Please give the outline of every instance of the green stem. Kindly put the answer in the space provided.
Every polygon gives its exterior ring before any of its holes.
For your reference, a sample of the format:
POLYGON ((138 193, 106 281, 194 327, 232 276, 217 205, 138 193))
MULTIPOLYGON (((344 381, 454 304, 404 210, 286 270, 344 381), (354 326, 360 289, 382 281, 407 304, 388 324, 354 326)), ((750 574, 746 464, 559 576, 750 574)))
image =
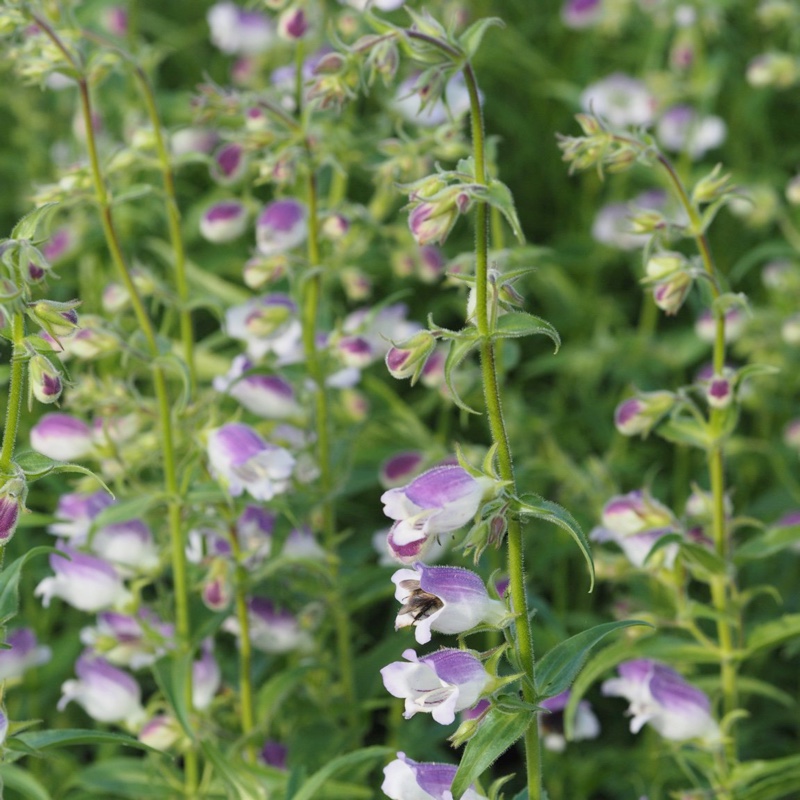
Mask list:
MULTIPOLYGON (((508 483, 508 491, 515 495, 516 489, 511 450, 502 410, 500 389, 497 377, 497 362, 488 309, 488 272, 489 216, 487 203, 478 203, 476 209, 476 324, 481 337, 480 360, 486 408, 492 439, 496 446, 500 478, 508 483)), ((508 519, 508 568, 512 609, 516 615, 515 628, 515 645, 519 662, 525 674, 522 684, 523 699, 532 704, 536 702, 535 681, 535 661, 525 586, 524 555, 521 524, 517 518, 508 519)), ((482 112, 476 79, 471 65, 467 62, 463 69, 471 104, 471 121, 476 183, 488 185, 485 162, 485 138, 482 112)), ((532 800, 539 800, 543 797, 542 778, 542 757, 538 720, 535 714, 525 734, 525 743, 528 797, 532 800)))
POLYGON ((239 659, 241 719, 242 732, 246 740, 245 751, 248 762, 255 763, 257 756, 255 746, 252 740, 252 734, 255 728, 255 719, 252 677, 252 646, 250 636, 249 618, 246 598, 247 572, 242 562, 242 553, 237 534, 236 525, 230 527, 230 536, 235 565, 235 606, 240 632, 239 659))
POLYGON ((179 312, 180 328, 184 357, 189 375, 191 394, 195 394, 197 386, 194 335, 191 313, 189 309, 189 290, 186 271, 186 257, 181 228, 180 214, 170 160, 163 133, 152 87, 140 65, 134 64, 134 73, 139 84, 149 118, 152 125, 166 199, 167 219, 170 240, 173 251, 175 283, 180 305, 179 312))
POLYGON ((0 452, 0 474, 7 475, 11 472, 13 456, 21 409, 24 381, 24 368, 28 355, 24 345, 25 332, 24 315, 20 310, 13 313, 12 322, 13 349, 11 360, 11 370, 7 405, 5 426, 3 432, 2 450, 0 452))
MULTIPOLYGON (((125 260, 114 223, 112 209, 100 164, 92 121, 92 108, 88 82, 81 63, 68 49, 47 22, 37 15, 31 14, 34 21, 52 41, 79 74, 78 84, 90 167, 105 240, 118 273, 129 294, 136 319, 146 342, 151 357, 156 360, 161 354, 155 330, 125 260)), ((181 507, 171 415, 171 405, 164 368, 158 364, 153 364, 153 380, 160 423, 165 487, 168 500, 168 518, 176 609, 176 631, 180 655, 187 655, 190 651, 190 627, 188 574, 181 518, 181 507)), ((198 760, 196 751, 189 749, 185 756, 185 792, 187 797, 197 798, 198 760)), ((184 701, 188 709, 193 708, 192 685, 188 680, 184 688, 184 701)))

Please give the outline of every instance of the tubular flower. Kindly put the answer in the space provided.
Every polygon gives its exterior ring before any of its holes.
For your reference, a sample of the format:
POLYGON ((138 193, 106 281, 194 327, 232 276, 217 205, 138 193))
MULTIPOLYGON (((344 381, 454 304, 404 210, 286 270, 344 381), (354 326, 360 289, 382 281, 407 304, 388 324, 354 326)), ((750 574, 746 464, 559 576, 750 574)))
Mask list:
POLYGON ((501 624, 508 613, 503 602, 490 598, 483 582, 474 572, 458 567, 430 567, 418 562, 413 569, 400 569, 391 577, 396 586, 395 598, 403 604, 396 618, 395 628, 416 626, 415 636, 418 643, 425 644, 431 640, 431 631, 451 634, 462 633, 483 622, 490 624, 501 624))
MULTIPOLYGON (((397 752, 397 758, 384 768, 384 780, 381 788, 384 794, 393 800, 452 800, 451 787, 458 767, 445 764, 417 762, 409 758, 402 752, 397 752)), ((471 786, 462 796, 463 800, 479 800, 486 797, 478 792, 471 786)))

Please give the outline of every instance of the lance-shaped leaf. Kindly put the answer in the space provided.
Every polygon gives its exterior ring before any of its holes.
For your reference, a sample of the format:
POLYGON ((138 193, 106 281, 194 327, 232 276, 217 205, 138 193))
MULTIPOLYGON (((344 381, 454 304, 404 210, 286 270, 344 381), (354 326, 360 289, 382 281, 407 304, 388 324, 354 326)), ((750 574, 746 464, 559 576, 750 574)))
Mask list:
POLYGON ((625 620, 602 624, 580 633, 558 644, 541 659, 536 667, 535 682, 537 695, 543 698, 551 697, 568 690, 586 661, 593 647, 606 636, 616 630, 637 625, 646 625, 650 627, 648 623, 637 620, 625 620))
POLYGON ((517 338, 534 335, 547 335, 554 343, 556 352, 558 351, 561 341, 557 331, 549 322, 526 312, 516 311, 504 314, 499 317, 494 331, 492 335, 501 338, 517 338))
POLYGON ((468 329, 465 336, 451 339, 449 348, 444 367, 444 375, 446 384, 450 392, 453 402, 461 409, 469 413, 476 414, 480 413, 466 404, 457 393, 454 382, 454 372, 467 356, 478 344, 479 340, 476 329, 473 335, 468 329))
POLYGON ((60 202, 47 202, 23 216, 16 224, 11 233, 11 239, 18 240, 37 240, 36 236, 39 226, 49 227, 49 221, 59 206, 60 202))
POLYGON ((535 716, 526 709, 512 713, 507 713, 496 708, 491 708, 481 723, 477 731, 467 744, 453 782, 451 791, 455 800, 459 800, 471 785, 507 750, 520 738, 524 735, 529 725, 534 724, 535 716))
POLYGON ((49 457, 34 451, 25 451, 15 456, 15 462, 25 474, 29 482, 37 480, 46 476, 64 473, 80 473, 93 478, 113 497, 113 493, 101 478, 91 470, 78 464, 54 460, 49 457))
POLYGON ((60 552, 54 548, 45 546, 39 546, 29 550, 10 564, 4 567, 0 575, 0 625, 4 625, 17 614, 19 599, 19 585, 22 569, 33 556, 60 552))
POLYGON ((764 623, 756 625, 749 629, 746 634, 746 643, 745 652, 747 658, 759 651, 770 649, 800 636, 800 613, 784 615, 780 618, 764 623))
POLYGON ((472 58, 479 49, 482 39, 488 29, 492 27, 506 27, 502 19, 495 17, 486 17, 478 20, 474 23, 463 33, 459 39, 459 43, 468 58, 472 58))
POLYGON ((500 211, 506 219, 519 243, 524 245, 525 239, 516 210, 512 194, 508 187, 503 183, 497 180, 492 180, 487 188, 486 192, 482 194, 482 199, 500 211))
POLYGON ((567 531, 573 538, 578 545, 586 561, 590 574, 590 591, 594 589, 595 575, 589 542, 580 525, 568 511, 556 503, 546 500, 535 494, 527 493, 525 495, 512 501, 512 509, 522 516, 530 516, 550 522, 567 531))

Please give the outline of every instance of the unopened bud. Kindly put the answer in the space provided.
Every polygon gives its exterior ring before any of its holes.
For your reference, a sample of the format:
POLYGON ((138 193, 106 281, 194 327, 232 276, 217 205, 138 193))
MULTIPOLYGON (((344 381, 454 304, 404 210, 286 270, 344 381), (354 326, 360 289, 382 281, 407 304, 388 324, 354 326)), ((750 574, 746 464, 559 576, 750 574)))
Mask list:
POLYGON ((733 397, 733 388, 730 380, 724 376, 715 375, 709 382, 706 388, 706 396, 710 407, 718 409, 722 409, 729 406, 733 397))
POLYGON ((436 339, 430 331, 421 331, 401 345, 391 347, 386 356, 386 365, 392 376, 398 379, 411 378, 412 385, 417 381, 428 357, 435 349, 436 339))
POLYGON ((257 290, 269 283, 275 282, 288 273, 289 269, 289 261, 286 255, 278 254, 267 258, 255 257, 248 260, 245 264, 243 270, 244 283, 251 289, 257 290))
POLYGON ((693 279, 686 271, 675 274, 670 280, 658 283, 653 289, 653 297, 656 305, 668 315, 674 315, 681 308, 692 285, 693 279))
POLYGON ((62 375, 44 355, 36 354, 29 359, 28 370, 30 391, 39 402, 46 404, 51 404, 57 402, 61 395, 63 387, 62 375))
POLYGON ((640 434, 647 435, 663 417, 674 406, 675 396, 671 392, 663 391, 654 392, 640 392, 635 396, 624 401, 616 407, 614 418, 615 426, 622 435, 629 436, 640 434))
POLYGON ((302 38, 308 30, 310 26, 305 11, 301 8, 291 7, 283 11, 278 20, 277 30, 280 37, 289 41, 295 41, 302 38))
POLYGON ((68 337, 78 331, 78 316, 75 308, 80 305, 80 301, 59 302, 48 300, 40 300, 28 306, 28 314, 32 319, 52 336, 56 338, 63 337, 68 337))
POLYGON ((16 529, 20 511, 24 504, 25 482, 22 477, 13 477, 7 480, 0 488, 0 546, 6 545, 12 537, 16 529))
POLYGON ((716 200, 731 189, 728 185, 730 178, 730 174, 721 174, 721 165, 717 165, 709 174, 700 179, 693 189, 692 196, 693 201, 698 204, 710 203, 716 200))
POLYGON ((645 270, 647 278, 656 281, 661 281, 684 269, 687 263, 685 258, 682 254, 675 252, 662 252, 650 258, 647 263, 645 270))

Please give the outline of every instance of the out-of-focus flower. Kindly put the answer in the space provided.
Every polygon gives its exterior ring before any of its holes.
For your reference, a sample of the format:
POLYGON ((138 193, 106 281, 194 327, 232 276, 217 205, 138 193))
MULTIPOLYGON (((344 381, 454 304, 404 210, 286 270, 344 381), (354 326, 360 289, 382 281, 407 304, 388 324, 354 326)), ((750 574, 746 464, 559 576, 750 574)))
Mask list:
POLYGON ((609 696, 622 696, 630 702, 629 712, 632 716, 630 729, 635 734, 648 722, 663 738, 675 741, 699 739, 710 745, 720 744, 721 736, 720 729, 710 713, 710 703, 708 697, 701 691, 688 683, 676 672, 663 664, 647 659, 638 659, 622 663, 617 668, 620 677, 607 680, 602 685, 602 693, 609 696))
POLYGON ((43 416, 31 430, 30 436, 31 446, 34 450, 55 460, 64 461, 70 461, 84 458, 92 452, 94 446, 89 426, 81 420, 68 414, 58 413, 51 413, 43 416))
POLYGON ((279 376, 256 373, 244 375, 255 366, 246 356, 240 355, 235 358, 227 375, 215 378, 213 382, 214 389, 228 394, 253 414, 266 419, 287 419, 300 415, 302 410, 296 399, 294 390, 288 382, 279 376))
MULTIPOLYGON (((458 767, 445 764, 417 762, 409 758, 402 752, 397 752, 397 758, 384 768, 384 780, 381 788, 384 794, 392 800, 452 800, 451 787, 458 767)), ((463 800, 480 800, 486 797, 470 786, 462 796, 463 800)))
POLYGON ((602 18, 603 4, 603 0, 565 0, 561 9, 561 18, 565 26, 574 29, 582 29, 590 27, 597 23, 602 18))
POLYGON ((383 11, 392 11, 401 8, 404 4, 406 0, 339 0, 339 2, 347 5, 359 11, 364 11, 368 8, 377 9, 383 11))
POLYGON ((404 451, 387 458, 381 465, 378 478, 381 485, 386 489, 402 486, 416 476, 425 459, 424 454, 418 451, 404 451))
POLYGON ((145 713, 141 703, 141 690, 136 680, 125 672, 112 666, 102 659, 85 653, 77 661, 74 667, 79 680, 68 680, 61 687, 62 695, 57 707, 59 711, 63 710, 69 702, 77 701, 94 720, 105 723, 122 723, 131 728, 137 727, 145 720, 145 713))
POLYGON ((460 466, 442 466, 429 470, 418 477, 405 487, 392 488, 383 494, 381 500, 384 504, 384 513, 391 519, 396 520, 389 535, 390 546, 399 558, 398 548, 410 547, 416 554, 407 553, 401 558, 406 563, 415 560, 421 554, 427 541, 437 534, 455 531, 471 520, 477 512, 485 496, 494 486, 494 482, 487 478, 475 478, 460 466))
POLYGON ((246 10, 231 2, 220 2, 209 8, 207 19, 211 32, 211 42, 223 52, 230 55, 256 55, 269 49, 274 42, 275 36, 273 25, 267 16, 257 11, 246 10))
POLYGON ((81 544, 86 541, 94 519, 102 511, 112 505, 115 501, 104 489, 91 493, 70 493, 62 495, 59 499, 55 515, 56 521, 47 527, 48 532, 56 536, 69 539, 76 544, 81 544))
MULTIPOLYGON (((270 600, 260 597, 254 597, 247 602, 250 637, 253 647, 268 653, 284 653, 294 650, 307 650, 312 643, 308 631, 304 630, 296 616, 287 610, 278 609, 270 600)), ((223 624, 223 630, 231 633, 238 637, 241 633, 237 617, 229 617, 223 624)))
POLYGON ((402 653, 407 662, 395 662, 381 669, 384 685, 389 693, 405 700, 405 718, 409 718, 420 712, 431 713, 436 722, 446 725, 454 722, 456 713, 472 706, 478 701, 493 679, 486 671, 482 663, 469 651, 445 648, 420 658, 412 648, 402 653))
MULTIPOLYGON (((747 324, 747 318, 744 311, 740 308, 731 308, 725 312, 725 339, 726 343, 737 341, 741 336, 747 324)), ((716 319, 710 309, 705 309, 698 317, 695 323, 695 334, 703 341, 713 345, 716 335, 716 319)))
POLYGON ((192 677, 192 691, 193 705, 196 709, 203 710, 209 707, 221 684, 221 672, 218 664, 213 654, 213 640, 209 638, 204 641, 201 650, 201 658, 193 662, 192 677))
POLYGON ((174 625, 164 622, 149 610, 140 609, 136 616, 112 611, 98 613, 96 626, 83 628, 80 634, 80 641, 114 665, 128 667, 135 670, 152 665, 159 658, 163 656, 172 645, 174 640, 174 625))
MULTIPOLYGON (((634 491, 624 495, 615 496, 604 506, 601 526, 594 528, 590 534, 591 540, 600 542, 613 541, 620 547, 633 565, 639 568, 643 567, 646 558, 655 543, 664 535, 681 532, 680 525, 670 510, 653 498, 645 491, 634 491)), ((677 551, 675 545, 669 544, 663 549, 665 564, 669 566, 673 561, 677 551)))
MULTIPOLYGON (((539 716, 539 722, 543 735, 544 746, 549 750, 556 752, 562 752, 565 748, 567 743, 564 733, 564 711, 570 699, 570 691, 568 690, 542 701, 538 704, 549 713, 544 713, 539 716)), ((578 741, 597 738, 600 732, 600 724, 588 701, 581 700, 578 704, 575 715, 573 728, 572 741, 578 741)))
POLYGON ((152 532, 146 523, 136 518, 105 526, 96 531, 91 540, 91 550, 103 559, 114 564, 125 575, 134 572, 151 573, 159 565, 159 554, 152 532))
POLYGON ((226 313, 226 332, 231 337, 245 342, 248 356, 256 363, 268 353, 275 353, 280 363, 292 363, 302 359, 301 325, 296 316, 297 307, 286 294, 273 293, 254 298, 241 305, 230 307, 226 313))
POLYGON ((614 419, 616 428, 622 435, 629 436, 640 434, 647 435, 669 411, 674 405, 676 398, 673 393, 665 391, 655 391, 653 392, 639 392, 634 396, 620 403, 615 410, 614 419))
POLYGON ((224 185, 232 184, 238 181, 243 175, 247 167, 247 158, 241 145, 230 141, 217 149, 212 158, 211 165, 211 175, 218 182, 224 185))
POLYGON ((773 51, 761 54, 752 59, 747 66, 746 77, 751 86, 762 88, 771 86, 780 89, 785 89, 794 85, 800 77, 800 65, 795 57, 791 54, 773 51))
POLYGON ((260 214, 256 223, 256 237, 258 251, 265 256, 270 256, 287 251, 301 244, 306 240, 308 233, 307 210, 305 205, 292 198, 274 201, 268 204, 260 214))
POLYGON ((288 488, 295 462, 291 454, 283 448, 265 442, 257 432, 248 426, 240 423, 231 423, 211 431, 208 438, 208 455, 212 473, 227 489, 231 496, 237 497, 246 491, 255 499, 265 501, 283 492, 288 488))
POLYGON ((444 89, 443 98, 427 104, 423 109, 422 100, 418 89, 419 75, 412 75, 401 83, 390 106, 407 121, 426 127, 437 127, 451 118, 458 120, 470 111, 469 95, 463 75, 459 72, 450 79, 444 89))
POLYGON ((199 227, 201 235, 207 240, 214 243, 222 243, 231 241, 239 237, 247 227, 247 212, 245 206, 240 201, 232 200, 215 204, 205 211, 200 220, 199 227))
POLYGON ((5 639, 6 649, 0 649, 0 680, 20 679, 27 670, 48 662, 51 658, 52 652, 49 647, 39 644, 36 636, 33 630, 29 628, 18 628, 8 632, 5 639))
POLYGON ((686 152, 694 161, 703 158, 707 151, 717 148, 724 143, 727 135, 727 126, 720 117, 711 115, 703 116, 688 105, 676 105, 665 111, 659 120, 656 129, 656 136, 663 147, 673 152, 686 152))
POLYGON ((413 569, 400 569, 391 578, 396 587, 395 597, 402 605, 396 619, 395 628, 414 626, 416 641, 423 645, 430 641, 432 631, 450 634, 462 633, 482 623, 492 626, 501 625, 509 616, 504 602, 491 599, 483 582, 477 574, 459 567, 431 567, 418 562, 413 569))
POLYGON ((268 766, 283 770, 287 769, 287 763, 288 749, 285 745, 273 740, 267 740, 262 747, 259 755, 262 762, 268 766))
POLYGON ((218 134, 214 131, 202 128, 191 127, 179 130, 173 133, 170 139, 170 147, 173 155, 177 157, 197 153, 209 154, 219 141, 218 134))
POLYGON ((310 26, 308 18, 305 12, 302 8, 295 6, 291 6, 282 12, 278 20, 277 28, 277 32, 280 37, 289 41, 295 41, 302 38, 308 31, 310 26))
POLYGON ((103 24, 106 30, 113 35, 120 37, 126 36, 128 32, 128 13, 125 7, 118 5, 114 5, 105 10, 103 16, 103 24))
POLYGON ((154 749, 164 751, 168 750, 172 747, 181 739, 183 732, 177 720, 167 714, 157 714, 142 725, 137 738, 145 745, 154 749))
POLYGON ((64 545, 60 545, 60 549, 67 557, 56 554, 50 555, 50 565, 56 574, 42 580, 34 590, 34 595, 42 598, 43 606, 48 607, 53 597, 58 597, 79 610, 90 612, 95 612, 114 606, 123 606, 130 598, 130 594, 124 586, 118 572, 112 565, 101 559, 80 552, 64 545))
POLYGON ((654 121, 657 104, 655 98, 641 81, 622 73, 615 73, 588 86, 581 96, 581 105, 584 111, 598 116, 606 120, 614 127, 639 126, 650 126, 654 121))
POLYGON ((800 419, 793 419, 784 427, 783 434, 783 440, 786 445, 794 449, 800 450, 800 419))
POLYGON ((592 235, 597 242, 624 250, 634 250, 644 245, 648 239, 647 234, 636 232, 632 222, 632 218, 638 210, 662 211, 666 202, 666 195, 658 190, 642 193, 631 201, 620 203, 610 203, 601 208, 595 218, 592 228, 592 235))

